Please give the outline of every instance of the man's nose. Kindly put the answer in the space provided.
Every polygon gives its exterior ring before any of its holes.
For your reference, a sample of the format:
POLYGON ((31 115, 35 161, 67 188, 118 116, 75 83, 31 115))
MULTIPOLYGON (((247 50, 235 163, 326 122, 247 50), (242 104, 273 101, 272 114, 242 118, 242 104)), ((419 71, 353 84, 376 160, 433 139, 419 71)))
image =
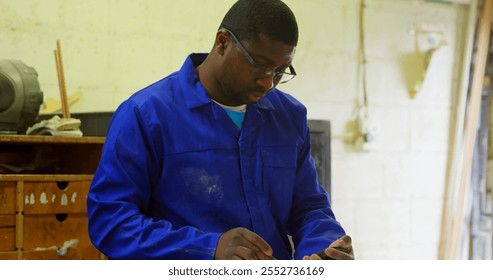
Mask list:
POLYGON ((266 75, 265 77, 259 78, 257 80, 257 84, 261 86, 266 92, 270 90, 274 87, 274 84, 273 75, 266 75))

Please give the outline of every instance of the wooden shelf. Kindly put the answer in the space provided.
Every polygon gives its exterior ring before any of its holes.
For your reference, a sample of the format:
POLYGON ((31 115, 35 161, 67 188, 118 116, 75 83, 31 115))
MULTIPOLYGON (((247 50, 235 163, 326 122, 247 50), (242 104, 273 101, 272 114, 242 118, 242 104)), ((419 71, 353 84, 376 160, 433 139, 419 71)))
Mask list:
POLYGON ((0 174, 93 174, 100 160, 101 152, 105 139, 104 137, 77 137, 43 136, 7 135, 0 135, 0 174))
POLYGON ((20 174, 22 175, 16 174, 0 174, 0 181, 81 181, 92 180, 93 176, 92 174, 75 174, 77 175, 69 174, 20 174))
POLYGON ((46 144, 50 143, 57 144, 103 144, 106 138, 102 137, 77 137, 55 136, 51 136, 29 135, 13 135, 3 134, 5 135, 0 134, 0 144, 5 143, 11 143, 20 144, 24 143, 28 144, 35 143, 41 143, 46 144))

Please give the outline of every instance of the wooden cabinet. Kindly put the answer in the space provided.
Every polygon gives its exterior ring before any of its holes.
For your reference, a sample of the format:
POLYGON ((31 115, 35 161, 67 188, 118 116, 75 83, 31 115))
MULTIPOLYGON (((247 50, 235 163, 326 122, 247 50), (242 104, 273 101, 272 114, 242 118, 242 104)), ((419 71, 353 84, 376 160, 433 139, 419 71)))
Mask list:
POLYGON ((86 198, 94 172, 99 162, 104 141, 104 137, 68 137, 46 136, 0 135, 0 259, 102 259, 106 258, 92 244, 89 239, 87 229, 87 219, 86 198))

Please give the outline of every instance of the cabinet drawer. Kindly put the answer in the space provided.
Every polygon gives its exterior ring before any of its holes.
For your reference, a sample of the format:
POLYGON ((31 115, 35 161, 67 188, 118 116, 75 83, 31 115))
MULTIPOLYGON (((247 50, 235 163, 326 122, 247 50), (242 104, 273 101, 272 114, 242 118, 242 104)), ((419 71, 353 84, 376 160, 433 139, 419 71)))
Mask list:
POLYGON ((83 248, 92 245, 89 238, 87 227, 88 223, 86 214, 57 214, 29 215, 24 215, 23 236, 23 248, 25 251, 32 250, 45 250, 51 248, 60 248, 65 246, 63 245, 71 244, 69 248, 83 248))
POLYGON ((86 213, 86 199, 91 181, 87 180, 88 181, 68 181, 58 182, 54 181, 38 182, 24 182, 24 215, 35 214, 73 213, 86 213))
POLYGON ((15 251, 16 249, 16 245, 15 241, 16 241, 15 231, 15 227, 0 227, 0 251, 15 251))
POLYGON ((14 215, 0 215, 0 251, 15 251, 16 249, 15 227, 16 223, 16 216, 14 215))
POLYGON ((18 254, 15 250, 14 252, 0 252, 0 260, 17 260, 18 258, 18 254))
POLYGON ((15 214, 16 212, 16 182, 8 181, 0 181, 0 215, 5 214, 15 214))

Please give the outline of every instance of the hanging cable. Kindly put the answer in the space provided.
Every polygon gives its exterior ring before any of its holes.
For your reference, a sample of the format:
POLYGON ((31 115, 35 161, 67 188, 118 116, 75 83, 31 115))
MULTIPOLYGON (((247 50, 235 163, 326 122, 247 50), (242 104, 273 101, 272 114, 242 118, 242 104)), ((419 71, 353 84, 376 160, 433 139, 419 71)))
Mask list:
MULTIPOLYGON (((358 121, 361 117, 364 112, 364 117, 368 117, 368 96, 367 92, 366 61, 365 41, 364 26, 364 20, 365 0, 361 0, 359 5, 358 26, 358 38, 357 63, 357 70, 356 75, 357 87, 357 96, 355 109, 351 118, 358 121)), ((356 134, 354 138, 359 137, 356 134)))
POLYGON ((367 91, 366 62, 367 64, 366 57, 365 45, 364 18, 365 0, 361 0, 360 4, 359 17, 359 65, 361 73, 360 79, 362 84, 363 102, 362 106, 368 111, 368 96, 367 91))

